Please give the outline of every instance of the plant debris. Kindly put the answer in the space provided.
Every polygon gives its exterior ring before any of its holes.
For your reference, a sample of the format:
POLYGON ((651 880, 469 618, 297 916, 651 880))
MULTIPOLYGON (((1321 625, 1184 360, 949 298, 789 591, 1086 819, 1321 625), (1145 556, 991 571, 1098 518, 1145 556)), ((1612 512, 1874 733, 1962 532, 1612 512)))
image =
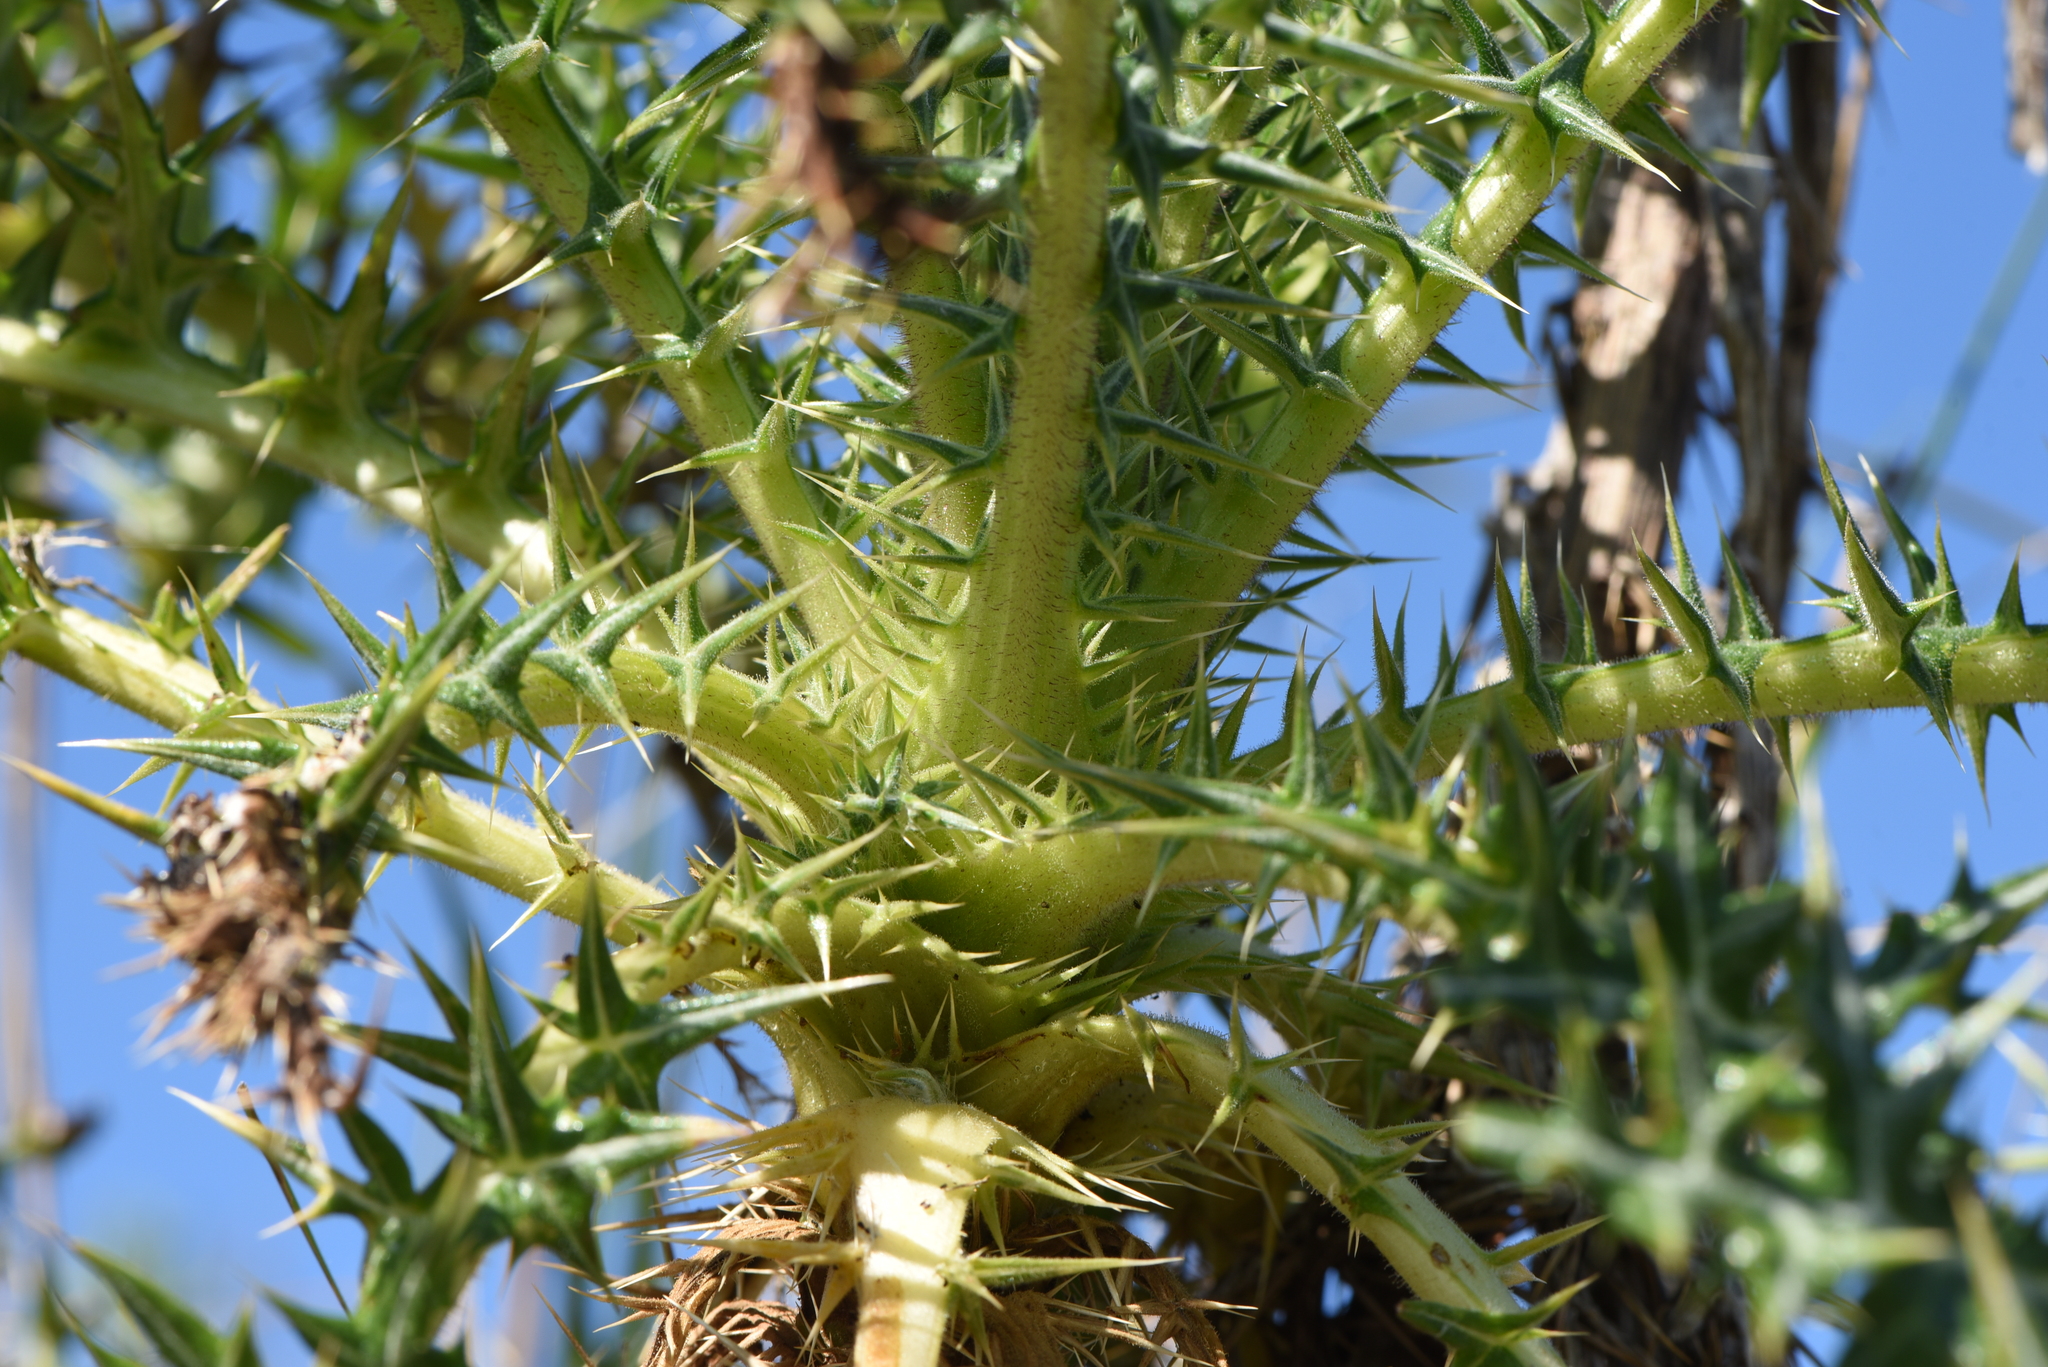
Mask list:
POLYGON ((193 972, 159 1010, 145 1037, 152 1040, 188 1008, 192 1018, 174 1042, 201 1053, 238 1058, 266 1035, 274 1042, 284 1091, 291 1097, 307 1132, 316 1112, 346 1103, 328 1065, 328 1039, 320 1019, 337 1005, 324 975, 349 942, 360 889, 353 877, 315 878, 300 797, 269 775, 257 775, 226 795, 188 794, 175 806, 164 842, 169 869, 140 876, 135 891, 117 903, 147 918, 139 934, 162 945, 157 962, 181 961, 193 972))

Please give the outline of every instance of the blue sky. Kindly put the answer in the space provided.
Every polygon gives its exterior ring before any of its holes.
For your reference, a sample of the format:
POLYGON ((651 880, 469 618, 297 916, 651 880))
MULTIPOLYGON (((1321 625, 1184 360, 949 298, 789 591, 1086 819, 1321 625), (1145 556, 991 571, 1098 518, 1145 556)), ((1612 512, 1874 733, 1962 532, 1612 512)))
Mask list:
MULTIPOLYGON (((40 975, 52 1092, 61 1103, 95 1110, 101 1127, 60 1172, 62 1225, 77 1237, 137 1256, 218 1317, 263 1285, 317 1306, 327 1295, 298 1236, 259 1237, 285 1213, 259 1158, 167 1091, 214 1095, 219 1065, 140 1053, 136 1027, 174 984, 169 971, 113 975, 142 949, 126 940, 130 917, 100 902, 155 853, 55 802, 42 803, 37 838, 40 975)), ((1923 433, 2008 243, 2041 185, 2006 150, 2000 7, 1991 0, 1904 0, 1887 14, 1906 53, 1886 48, 1849 220, 1845 271, 1829 312, 1815 411, 1824 444, 1837 462, 1893 454, 1923 433)), ((2048 746, 2037 759, 2006 734, 1994 742, 1988 814, 1973 779, 1921 715, 1898 713, 1837 722, 1820 776, 1853 920, 1874 921, 1891 905, 1927 906, 1949 883, 1958 831, 1985 878, 2048 861, 2048 746)), ((1430 481, 1452 512, 1358 476, 1333 491, 1328 506, 1361 548, 1416 561, 1357 573, 1318 592, 1310 609, 1331 634, 1310 636, 1310 651, 1330 650, 1355 685, 1369 681, 1368 595, 1390 604, 1411 593, 1411 617, 1431 639, 1439 603, 1460 615, 1483 563, 1475 519, 1490 500, 1495 469, 1527 465, 1541 447, 1549 416, 1460 391, 1426 389, 1395 401, 1376 432, 1379 450, 1486 455, 1430 481)), ((1949 546, 1972 617, 1988 614, 2019 538, 2048 522, 2048 275, 2035 272, 1943 475, 1949 546)), ((360 613, 433 598, 411 536, 367 521, 336 496, 325 496, 300 529, 303 564, 337 568, 330 585, 360 613)), ((372 894, 364 937, 393 950, 402 935, 445 969, 454 963, 471 920, 492 940, 517 910, 507 899, 398 865, 372 894)), ((652 871, 675 868, 696 835, 672 791, 642 789, 630 749, 588 767, 588 789, 568 802, 606 851, 652 871)), ((138 723, 68 686, 46 680, 44 762, 90 787, 111 788, 130 766, 107 752, 58 748, 53 742, 143 733, 138 723)), ((1488 374, 1536 376, 1489 306, 1475 306, 1455 328, 1450 345, 1488 374)), ((1722 451, 1719 481, 1693 474, 1683 490, 1683 519, 1707 547, 1737 483, 1722 451)), ((503 972, 531 984, 568 942, 538 922, 492 956, 503 972)), ((273 659, 258 683, 294 701, 332 693, 332 677, 273 659)), ((375 1104, 416 1153, 431 1154, 435 1143, 386 1086, 375 1104)), ((1996 1078, 1971 1101, 1973 1120, 1996 1127, 2019 1122, 1996 1078)), ((388 1020, 400 1029, 427 1025, 422 994, 407 982, 391 993, 388 1020)), ((2048 604, 2039 555, 2022 566, 2037 618, 2048 604)), ((369 973, 341 977, 360 1013, 379 995, 369 973)), ((345 1226, 322 1226, 337 1267, 354 1264, 345 1226)), ((310 595, 272 587, 268 603, 318 613, 310 595)), ((1831 543, 1819 538, 1805 567, 1825 577, 1835 565, 1831 543)), ((724 1087, 712 1062, 678 1081, 716 1092, 724 1087)))

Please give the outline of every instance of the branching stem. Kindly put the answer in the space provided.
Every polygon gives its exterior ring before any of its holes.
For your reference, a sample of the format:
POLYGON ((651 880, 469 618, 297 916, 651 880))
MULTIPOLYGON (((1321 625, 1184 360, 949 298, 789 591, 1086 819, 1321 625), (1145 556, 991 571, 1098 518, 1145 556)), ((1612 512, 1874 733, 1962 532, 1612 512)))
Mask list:
MULTIPOLYGON (((496 71, 481 108, 551 215, 573 233, 591 233, 600 247, 577 256, 642 348, 664 355, 655 372, 706 448, 742 443, 755 433, 762 413, 731 366, 730 351, 738 343, 739 317, 707 328, 697 319, 653 235, 655 209, 643 201, 628 201, 554 98, 545 74, 554 54, 538 37, 492 47, 483 8, 456 0, 404 0, 402 7, 445 67, 459 73, 466 59, 485 61, 496 71)), ((784 444, 762 442, 753 456, 723 465, 724 480, 784 583, 810 586, 799 595, 801 608, 817 635, 829 637, 845 630, 851 618, 839 579, 854 572, 852 559, 827 539, 803 535, 818 530, 820 519, 784 444)))
MULTIPOLYGON (((1341 373, 1358 402, 1311 391, 1291 400, 1258 445, 1257 461, 1300 485, 1265 481, 1259 498, 1247 497, 1243 479, 1225 479, 1193 492, 1183 506, 1182 525, 1195 535, 1260 556, 1270 551, 1296 522, 1369 422, 1418 363, 1470 293, 1466 286, 1438 272, 1417 280, 1393 268, 1347 331, 1340 347, 1341 373)), ((1432 228, 1448 227, 1448 248, 1478 272, 1489 271, 1585 151, 1584 141, 1563 136, 1554 142, 1532 118, 1511 122, 1432 228)), ((1179 596, 1195 605, 1161 623, 1113 633, 1114 641, 1154 644, 1153 677, 1165 681, 1183 680, 1192 668, 1203 635, 1224 615, 1208 604, 1234 602, 1259 570, 1256 559, 1164 549, 1153 552, 1146 576, 1147 592, 1179 596)), ((1605 116, 1612 116, 1708 11, 1691 0, 1629 0, 1598 36, 1584 82, 1586 96, 1605 116)))

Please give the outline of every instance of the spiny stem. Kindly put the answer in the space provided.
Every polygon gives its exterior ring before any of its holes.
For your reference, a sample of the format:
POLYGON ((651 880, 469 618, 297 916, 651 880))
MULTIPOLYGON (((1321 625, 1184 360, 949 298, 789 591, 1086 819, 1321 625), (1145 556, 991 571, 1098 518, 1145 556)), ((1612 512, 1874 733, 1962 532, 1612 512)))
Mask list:
MULTIPOLYGON (((497 71, 480 107, 553 217, 571 231, 601 231, 604 248, 577 257, 642 347, 655 350, 694 341, 698 354, 660 361, 655 372, 706 448, 742 443, 755 433, 761 414, 752 393, 739 382, 729 360, 739 320, 731 319, 707 330, 700 325, 653 236, 654 208, 643 201, 628 201, 556 101, 545 74, 554 54, 538 37, 492 47, 498 20, 483 4, 452 0, 403 0, 402 8, 427 39, 428 46, 451 73, 462 71, 465 61, 483 61, 497 71)), ((799 593, 803 612, 820 635, 838 634, 853 620, 838 581, 852 572, 852 561, 837 545, 802 535, 819 527, 818 513, 783 444, 763 441, 753 456, 725 464, 724 479, 783 583, 807 586, 799 593)))
MULTIPOLYGON (((539 828, 458 793, 434 776, 423 776, 410 793, 408 829, 438 845, 438 862, 525 901, 564 874, 559 857, 539 828)), ((659 889, 591 857, 583 867, 572 871, 542 907, 571 920, 581 916, 588 881, 595 881, 600 905, 609 913, 651 907, 668 900, 659 889)))
MULTIPOLYGON (((678 687, 654 654, 625 646, 612 657, 612 678, 633 724, 680 738, 715 769, 728 790, 753 813, 800 836, 822 819, 815 795, 844 744, 832 729, 795 721, 792 703, 756 717, 752 689, 739 675, 716 667, 706 674, 692 720, 686 720, 678 687)), ((0 635, 0 650, 15 653, 174 733, 193 725, 220 693, 212 671, 191 656, 175 653, 143 633, 56 601, 22 613, 0 635)), ((521 699, 541 727, 581 724, 597 719, 565 679, 531 662, 520 674, 521 699)), ((427 730, 459 751, 499 738, 503 729, 481 730, 469 715, 438 703, 429 712, 427 730)), ((247 731, 245 723, 226 718, 208 734, 229 735, 247 731)), ((260 714, 269 705, 252 694, 247 711, 260 714)))
POLYGON ((951 641, 937 719, 940 733, 963 755, 1001 741, 1003 724, 1058 746, 1073 738, 1084 720, 1074 581, 1083 536, 1082 481, 1088 446, 1115 102, 1111 68, 1115 6, 1105 0, 1043 0, 1032 21, 1054 50, 1040 79, 1035 161, 1027 199, 1032 267, 1018 348, 1011 428, 994 485, 988 548, 974 570, 964 622, 951 641))
MULTIPOLYGON (((1682 654, 1666 654, 1581 670, 1545 669, 1562 709, 1564 744, 1582 744, 1741 720, 1741 711, 1719 680, 1702 676, 1698 663, 1682 654)), ((1851 630, 1772 645, 1765 650, 1752 681, 1752 715, 1756 720, 1886 709, 1922 709, 1926 698, 1883 643, 1851 630)), ((1952 667, 1952 704, 1987 707, 2048 700, 2048 631, 2032 627, 2019 634, 1992 634, 1988 628, 1957 649, 1952 667)), ((1554 749, 1560 742, 1518 685, 1509 681, 1459 695, 1437 707, 1421 769, 1424 778, 1442 771, 1474 728, 1505 709, 1525 744, 1534 750, 1554 749)), ((1341 723, 1325 731, 1323 752, 1327 763, 1347 767, 1352 753, 1351 729, 1341 723)), ((1244 757, 1248 770, 1263 771, 1286 760, 1287 746, 1283 739, 1244 757)))
MULTIPOLYGON (((1270 550, 1296 521, 1373 417, 1428 350, 1470 293, 1464 284, 1436 272, 1414 282, 1404 271, 1392 270, 1345 333, 1340 350, 1342 375, 1360 402, 1310 392, 1291 400, 1258 445, 1258 461, 1301 485, 1265 481, 1261 498, 1246 498, 1241 480, 1227 479, 1190 491, 1181 523, 1192 533, 1261 556, 1270 550)), ((1526 117, 1511 122, 1438 220, 1450 228, 1449 248, 1480 274, 1490 269, 1585 152, 1584 141, 1563 136, 1554 145, 1539 125, 1526 117)), ((1234 602, 1259 570, 1256 559, 1161 549, 1151 553, 1150 592, 1176 595, 1196 604, 1163 622, 1115 629, 1109 638, 1118 645, 1149 644, 1156 648, 1147 670, 1162 681, 1179 681, 1191 670, 1202 638, 1225 615, 1207 604, 1234 602)), ((1603 115, 1613 116, 1708 11, 1693 0, 1630 0, 1596 39, 1584 91, 1603 115)))
MULTIPOLYGON (((0 620, 0 655, 17 654, 176 734, 196 724, 220 697, 212 672, 197 659, 170 650, 140 631, 115 624, 65 604, 50 601, 0 620)), ((834 749, 830 734, 794 726, 774 713, 754 724, 745 682, 728 671, 713 670, 698 704, 695 726, 686 730, 693 744, 735 794, 753 794, 763 812, 804 821, 815 780, 808 765, 830 762, 834 749)), ((414 841, 405 852, 437 861, 527 901, 562 871, 557 858, 538 829, 457 794, 435 777, 424 777, 412 803, 414 841)), ((614 658, 614 677, 634 721, 681 735, 686 733, 674 685, 650 655, 622 648, 614 658)), ((569 685, 543 667, 530 664, 522 674, 522 696, 541 726, 582 721, 584 710, 569 685)), ((661 892, 592 858, 587 870, 598 878, 604 906, 615 913, 667 901, 661 892)), ((450 746, 463 749, 490 739, 466 714, 438 704, 429 713, 429 730, 450 746)), ((248 718, 224 718, 209 725, 210 738, 257 734, 269 704, 252 693, 244 701, 248 718)), ((543 909, 573 919, 580 914, 581 882, 572 878, 544 902, 543 909)), ((664 990, 721 966, 706 959, 664 990)))

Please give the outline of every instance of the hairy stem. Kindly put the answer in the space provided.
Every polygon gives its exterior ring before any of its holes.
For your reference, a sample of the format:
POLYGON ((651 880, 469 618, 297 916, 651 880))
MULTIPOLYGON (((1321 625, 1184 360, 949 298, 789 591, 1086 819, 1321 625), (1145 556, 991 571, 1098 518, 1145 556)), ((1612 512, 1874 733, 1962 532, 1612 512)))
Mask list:
MULTIPOLYGON (((918 421, 924 432, 970 447, 981 447, 987 438, 988 367, 985 362, 954 363, 967 342, 957 331, 927 316, 905 309, 897 319, 906 346, 918 421)), ((934 496, 935 507, 927 519, 934 529, 961 545, 973 543, 985 512, 988 491, 986 479, 967 479, 954 482, 934 496)), ((892 265, 891 286, 900 293, 928 296, 952 302, 965 302, 960 275, 951 262, 929 249, 917 249, 892 265)))
MULTIPOLYGON (((1187 267, 1201 258, 1224 186, 1219 182, 1197 184, 1162 197, 1160 205, 1158 260, 1161 270, 1171 271, 1187 267)), ((1246 77, 1264 73, 1236 72, 1179 75, 1174 100, 1178 122, 1185 126, 1210 113, 1211 104, 1221 96, 1224 101, 1207 128, 1208 139, 1225 146, 1239 137, 1255 105, 1245 88, 1246 77)), ((1242 40, 1235 35, 1220 35, 1197 26, 1183 40, 1182 59, 1191 64, 1230 63, 1242 40)))
MULTIPOLYGON (((985 360, 954 364, 967 342, 959 333, 929 317, 905 309, 899 316, 919 423, 925 432, 970 448, 981 448, 988 439, 989 366, 985 360)), ((925 523, 958 546, 972 546, 978 538, 989 500, 989 481, 980 475, 951 481, 932 495, 925 523)), ((923 295, 955 302, 964 301, 961 277, 953 263, 929 249, 916 249, 893 265, 890 284, 900 293, 923 295)), ((936 574, 929 591, 935 601, 951 608, 968 582, 963 574, 936 574)))
POLYGON ((1031 183, 1027 195, 1032 267, 1017 354, 1011 428, 994 484, 988 548, 974 569, 964 622, 952 641, 938 723, 941 734, 963 755, 1002 741, 1005 725, 1059 746, 1074 736, 1084 717, 1074 584, 1083 534, 1082 481, 1092 427, 1090 391, 1096 364, 1097 316, 1115 107, 1110 67, 1115 7, 1104 0, 1042 0, 1032 20, 1057 55, 1038 81, 1040 107, 1031 183))

